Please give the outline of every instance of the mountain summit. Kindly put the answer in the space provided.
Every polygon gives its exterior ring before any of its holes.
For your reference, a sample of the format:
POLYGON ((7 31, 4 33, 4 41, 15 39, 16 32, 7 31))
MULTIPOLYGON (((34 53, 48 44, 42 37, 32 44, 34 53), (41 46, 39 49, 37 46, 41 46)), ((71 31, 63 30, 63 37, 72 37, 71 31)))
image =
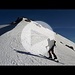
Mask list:
POLYGON ((27 18, 21 17, 19 17, 15 20, 17 21, 15 21, 10 24, 17 24, 22 21, 25 20, 23 21, 31 22, 31 20, 27 18))
MULTIPOLYGON (((0 25, 0 65, 75 65, 75 43, 74 43, 66 38, 62 36, 61 35, 56 33, 48 28, 48 26, 46 27, 45 25, 45 27, 41 24, 40 24, 35 21, 31 20, 27 18, 20 17, 15 21, 10 24, 4 25, 0 25), (47 39, 50 38, 50 40, 56 40, 56 43, 55 52, 58 58, 61 63, 59 63, 46 59, 44 59, 44 58, 39 55, 41 54, 47 56, 48 56, 48 53, 47 52, 49 48, 46 49, 45 47, 48 43, 47 39)), ((49 47, 53 46, 52 45, 52 42, 51 42, 49 47)))

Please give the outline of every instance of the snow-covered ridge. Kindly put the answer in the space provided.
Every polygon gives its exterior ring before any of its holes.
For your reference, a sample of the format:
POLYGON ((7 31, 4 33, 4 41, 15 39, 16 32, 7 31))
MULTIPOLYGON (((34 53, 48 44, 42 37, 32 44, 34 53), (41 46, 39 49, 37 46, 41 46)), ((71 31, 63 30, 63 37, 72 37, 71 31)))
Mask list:
MULTIPOLYGON (((55 53, 56 54, 58 58, 61 63, 57 63, 53 61, 46 59, 43 58, 35 54, 32 54, 26 51, 21 42, 21 35, 22 31, 26 25, 30 23, 33 21, 26 18, 22 18, 22 20, 17 23, 13 22, 10 26, 6 25, 4 26, 6 27, 2 27, 1 26, 0 31, 4 31, 5 32, 0 32, 1 33, 0 38, 0 65, 75 65, 75 50, 74 52, 75 48, 75 43, 74 43, 66 38, 62 36, 59 34, 57 34, 54 32, 56 42, 55 53), (73 47, 74 49, 74 50, 66 46, 64 45, 68 45, 73 47)), ((33 34, 32 39, 34 39, 34 37, 33 37, 36 32, 32 30, 32 34, 31 32, 32 36, 33 34)), ((36 41, 32 41, 33 45, 35 42, 36 41)), ((37 36, 36 38, 38 37, 38 33, 37 32, 37 36)), ((41 37, 41 34, 40 35, 41 37)), ((40 37, 39 38, 40 40, 40 37)))
POLYGON ((64 37, 59 34, 56 34, 56 38, 57 36, 59 40, 57 41, 64 45, 67 46, 65 45, 72 46, 74 49, 75 51, 75 43, 68 39, 64 37))

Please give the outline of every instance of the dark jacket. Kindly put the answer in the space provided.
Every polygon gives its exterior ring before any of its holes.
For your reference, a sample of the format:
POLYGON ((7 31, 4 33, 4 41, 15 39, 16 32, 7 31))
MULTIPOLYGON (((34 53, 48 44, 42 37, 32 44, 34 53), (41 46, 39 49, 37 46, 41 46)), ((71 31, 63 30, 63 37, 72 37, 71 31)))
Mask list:
POLYGON ((53 50, 55 48, 53 47, 57 45, 54 43, 54 44, 51 48, 50 50, 53 50))

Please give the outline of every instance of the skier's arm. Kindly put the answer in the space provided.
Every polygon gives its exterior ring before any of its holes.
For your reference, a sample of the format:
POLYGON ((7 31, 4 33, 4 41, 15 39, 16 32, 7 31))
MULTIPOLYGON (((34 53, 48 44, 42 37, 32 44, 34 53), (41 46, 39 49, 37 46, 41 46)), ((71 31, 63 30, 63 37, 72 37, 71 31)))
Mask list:
POLYGON ((49 45, 46 46, 46 47, 47 48, 49 45))
POLYGON ((56 47, 56 43, 54 46, 56 47))

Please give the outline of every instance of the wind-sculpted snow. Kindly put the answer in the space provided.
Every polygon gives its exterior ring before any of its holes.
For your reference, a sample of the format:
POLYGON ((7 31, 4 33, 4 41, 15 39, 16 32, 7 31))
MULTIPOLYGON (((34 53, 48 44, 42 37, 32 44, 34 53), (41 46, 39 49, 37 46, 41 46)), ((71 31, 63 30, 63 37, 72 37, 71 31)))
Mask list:
MULTIPOLYGON (((55 66, 54 65, 58 66, 63 65, 75 65, 75 50, 74 52, 75 48, 75 44, 69 40, 65 38, 58 34, 57 36, 56 33, 54 33, 56 41, 56 43, 55 52, 58 58, 61 63, 57 63, 53 61, 46 59, 36 54, 31 53, 26 50, 23 46, 21 42, 21 35, 22 31, 24 28, 29 22, 27 22, 24 20, 23 20, 15 26, 14 25, 13 29, 10 29, 10 30, 3 33, 0 37, 0 65, 18 65, 16 66, 20 65, 24 65, 22 66, 29 65, 51 65, 55 66), (73 46, 74 50, 71 49, 65 46, 66 44, 70 46, 73 46), (59 42, 61 41, 62 43, 59 42)), ((36 32, 33 31, 32 34, 34 35, 36 32)), ((33 46, 35 42, 34 40, 34 42, 32 41, 33 46)), ((44 39, 47 37, 42 38, 44 39)), ((34 38, 33 36, 32 40, 33 38, 34 38)), ((38 37, 38 34, 37 35, 38 37)))

